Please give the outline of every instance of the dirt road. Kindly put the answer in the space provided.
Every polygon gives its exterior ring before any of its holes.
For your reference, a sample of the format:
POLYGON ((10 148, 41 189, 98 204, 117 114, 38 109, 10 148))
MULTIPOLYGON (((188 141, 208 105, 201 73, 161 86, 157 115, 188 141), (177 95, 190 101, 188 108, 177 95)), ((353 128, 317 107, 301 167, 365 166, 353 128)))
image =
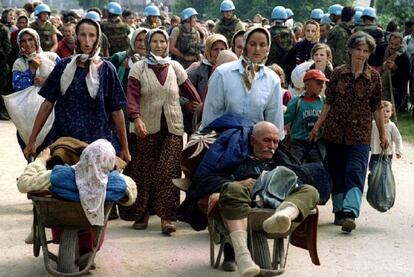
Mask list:
MULTIPOLYGON (((357 221, 357 229, 349 235, 341 233, 340 228, 332 224, 331 204, 321 207, 318 238, 318 250, 322 266, 313 266, 307 252, 301 249, 290 246, 286 271, 283 276, 385 276, 414 276, 414 146, 406 143, 403 159, 394 161, 393 165, 397 184, 397 197, 395 205, 390 211, 382 214, 372 209, 364 198, 361 216, 357 221)), ((178 232, 171 237, 161 236, 159 219, 154 217, 150 221, 150 227, 144 231, 137 231, 130 228, 131 223, 118 220, 110 221, 104 246, 97 256, 97 268, 92 274, 96 276, 134 276, 163 277, 222 276, 237 277, 238 273, 226 273, 209 267, 209 245, 207 231, 195 232, 187 224, 178 223, 178 232)), ((43 263, 42 254, 38 259, 33 256, 31 246, 24 244, 24 239, 30 228, 32 217, 32 206, 25 196, 17 191, 15 180, 26 165, 16 140, 13 123, 0 121, 0 263, 0 276, 47 276, 43 263)))

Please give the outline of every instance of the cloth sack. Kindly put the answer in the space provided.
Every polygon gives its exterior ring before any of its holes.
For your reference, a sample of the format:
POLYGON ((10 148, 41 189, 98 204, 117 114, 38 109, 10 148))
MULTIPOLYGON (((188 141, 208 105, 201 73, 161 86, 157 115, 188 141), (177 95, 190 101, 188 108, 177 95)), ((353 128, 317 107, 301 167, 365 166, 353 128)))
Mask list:
POLYGON ((368 179, 368 183, 367 200, 370 205, 375 209, 381 212, 385 212, 394 206, 396 192, 395 185, 395 181, 393 173, 391 167, 391 161, 385 152, 381 152, 378 162, 374 166, 373 171, 369 174, 368 179))
MULTIPOLYGON (((8 95, 3 95, 4 102, 7 110, 21 137, 25 144, 28 144, 30 135, 31 135, 35 119, 37 115, 44 98, 38 94, 41 88, 33 85, 27 88, 8 95)), ((40 77, 47 78, 55 66, 55 62, 41 53, 37 55, 41 59, 41 64, 37 70, 35 76, 40 77)), ((45 138, 51 129, 55 118, 54 112, 53 110, 40 132, 36 140, 36 147, 42 144, 45 138)))
POLYGON ((292 189, 297 186, 297 176, 293 171, 286 167, 282 166, 279 166, 274 169, 270 171, 263 171, 257 180, 253 187, 252 194, 252 198, 258 207, 265 208, 271 208, 276 209, 286 198, 292 189))

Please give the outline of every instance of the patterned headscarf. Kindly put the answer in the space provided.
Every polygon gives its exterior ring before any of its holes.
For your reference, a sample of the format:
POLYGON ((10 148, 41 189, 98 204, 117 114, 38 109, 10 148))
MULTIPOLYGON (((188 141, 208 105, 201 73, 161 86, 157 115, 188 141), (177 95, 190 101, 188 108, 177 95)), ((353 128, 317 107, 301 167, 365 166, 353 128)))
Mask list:
POLYGON ((205 63, 205 59, 206 59, 207 60, 209 65, 213 65, 216 63, 211 56, 211 51, 213 46, 216 42, 220 41, 224 43, 226 47, 226 49, 228 49, 228 45, 227 40, 223 35, 219 34, 213 34, 208 37, 206 41, 206 46, 204 56, 203 63, 205 63))
POLYGON ((266 28, 259 26, 255 26, 250 29, 246 31, 243 37, 243 53, 241 58, 244 63, 244 72, 243 79, 246 90, 249 92, 256 75, 257 70, 261 67, 264 67, 270 50, 271 41, 271 37, 269 32, 266 28), (258 62, 254 62, 250 60, 247 56, 247 44, 250 36, 256 32, 260 32, 266 35, 268 44, 267 52, 265 57, 262 61, 258 62))
POLYGON ((21 57, 25 57, 26 59, 30 61, 31 60, 39 53, 43 52, 42 48, 41 47, 40 38, 36 30, 35 30, 31 28, 23 28, 18 34, 17 39, 17 43, 19 46, 19 54, 21 57), (25 53, 25 51, 20 44, 21 38, 24 34, 28 34, 32 36, 35 40, 36 44, 36 51, 32 53, 25 53))
POLYGON ((76 71, 77 65, 77 61, 86 62, 86 66, 90 68, 86 77, 86 82, 89 93, 94 100, 98 91, 99 86, 99 82, 98 69, 102 62, 99 55, 100 51, 101 37, 101 31, 99 23, 91 19, 85 18, 77 23, 75 31, 78 36, 80 25, 85 24, 89 24, 95 26, 97 33, 97 39, 90 54, 83 54, 80 48, 80 44, 77 36, 76 37, 76 52, 77 54, 73 56, 70 63, 66 67, 62 74, 60 82, 62 95, 64 95, 69 87, 74 77, 76 71))
POLYGON ((169 55, 169 37, 167 32, 161 29, 153 29, 149 30, 145 37, 145 43, 146 53, 145 62, 149 64, 156 65, 158 65, 169 64, 171 60, 168 55, 169 55), (167 45, 165 52, 161 55, 163 56, 157 56, 153 53, 151 52, 151 48, 150 46, 153 35, 157 33, 158 33, 162 34, 165 38, 167 43, 167 45))
POLYGON ((76 182, 82 207, 89 222, 93 225, 104 226, 104 205, 108 180, 108 173, 115 168, 116 153, 114 148, 110 142, 104 139, 99 139, 90 144, 83 150, 78 163, 74 165, 76 182))

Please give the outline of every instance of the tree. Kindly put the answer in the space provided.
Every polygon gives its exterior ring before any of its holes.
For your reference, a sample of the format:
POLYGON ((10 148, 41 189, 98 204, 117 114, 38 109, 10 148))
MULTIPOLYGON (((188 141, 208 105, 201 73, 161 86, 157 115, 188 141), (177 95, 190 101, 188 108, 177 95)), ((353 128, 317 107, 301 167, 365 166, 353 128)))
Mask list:
POLYGON ((78 0, 79 5, 84 9, 88 9, 92 7, 99 7, 101 8, 106 5, 109 1, 107 0, 78 0))
MULTIPOLYGON (((332 5, 332 0, 257 0, 253 1, 249 0, 233 0, 236 7, 236 15, 243 20, 251 19, 258 13, 267 18, 270 18, 273 8, 279 5, 291 8, 295 14, 295 21, 303 21, 309 18, 311 10, 315 8, 322 8, 326 13, 329 6, 332 5)), ((221 18, 220 9, 219 10, 221 0, 211 0, 207 1, 193 0, 177 0, 174 12, 175 14, 179 14, 181 10, 188 7, 192 7, 196 9, 200 15, 199 17, 203 19, 221 18)), ((351 0, 337 0, 335 2, 345 6, 350 6, 354 2, 351 0)))
POLYGON ((402 27, 407 20, 413 19, 414 11, 414 0, 397 0, 393 1, 387 0, 376 0, 376 5, 378 20, 381 25, 386 26, 390 20, 394 20, 398 22, 402 27))

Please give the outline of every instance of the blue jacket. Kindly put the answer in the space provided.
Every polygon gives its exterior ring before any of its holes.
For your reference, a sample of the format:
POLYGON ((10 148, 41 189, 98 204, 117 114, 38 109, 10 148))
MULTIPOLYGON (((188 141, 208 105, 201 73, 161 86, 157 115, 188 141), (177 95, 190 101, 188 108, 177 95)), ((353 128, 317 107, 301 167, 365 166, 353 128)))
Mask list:
POLYGON ((209 148, 196 170, 195 175, 196 178, 213 174, 222 173, 231 168, 239 164, 247 158, 249 154, 249 139, 254 123, 251 121, 239 115, 231 113, 226 113, 209 124, 203 131, 208 130, 214 130, 220 134, 216 141, 209 148))

